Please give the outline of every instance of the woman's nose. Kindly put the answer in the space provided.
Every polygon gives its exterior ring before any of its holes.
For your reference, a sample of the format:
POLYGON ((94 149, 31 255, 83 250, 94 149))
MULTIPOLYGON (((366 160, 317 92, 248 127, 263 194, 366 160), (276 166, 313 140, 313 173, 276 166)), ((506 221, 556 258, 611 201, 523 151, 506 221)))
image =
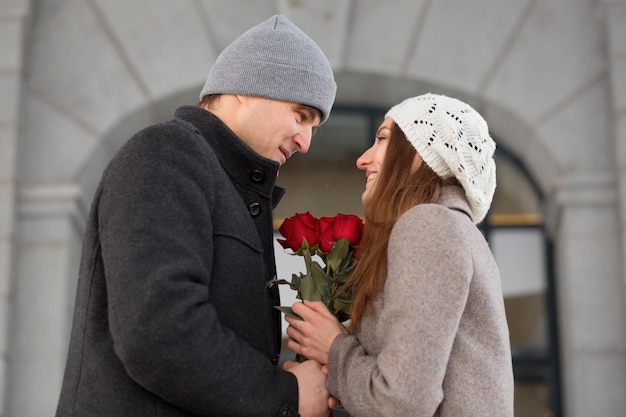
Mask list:
POLYGON ((358 158, 357 157, 356 164, 357 168, 361 170, 366 170, 371 161, 371 159, 369 155, 371 148, 367 150, 358 158))

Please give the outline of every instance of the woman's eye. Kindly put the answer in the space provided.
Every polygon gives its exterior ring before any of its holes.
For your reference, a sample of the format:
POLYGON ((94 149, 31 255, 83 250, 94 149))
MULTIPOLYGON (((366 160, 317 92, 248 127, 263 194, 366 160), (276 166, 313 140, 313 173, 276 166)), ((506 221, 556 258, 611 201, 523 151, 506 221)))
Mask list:
POLYGON ((383 135, 379 136, 377 136, 376 139, 376 141, 379 141, 377 142, 385 140, 387 138, 383 135))

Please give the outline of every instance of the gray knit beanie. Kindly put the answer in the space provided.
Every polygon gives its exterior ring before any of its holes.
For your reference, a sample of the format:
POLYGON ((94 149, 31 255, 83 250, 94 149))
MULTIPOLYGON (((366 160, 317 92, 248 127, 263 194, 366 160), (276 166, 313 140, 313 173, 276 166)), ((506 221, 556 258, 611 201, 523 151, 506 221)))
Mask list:
POLYGON ((238 94, 262 97, 307 105, 320 110, 322 114, 322 122, 328 118, 335 98, 336 85, 330 63, 318 45, 307 35, 283 15, 276 15, 245 32, 222 51, 210 71, 205 85, 200 94, 200 100, 208 94, 238 94))
POLYGON ((474 223, 478 223, 483 220, 491 204, 496 186, 496 167, 493 157, 496 145, 489 133, 487 123, 480 114, 467 104, 457 99, 431 93, 407 99, 388 110, 386 117, 392 118, 415 148, 426 164, 442 178, 456 177, 463 187, 472 212, 474 223))

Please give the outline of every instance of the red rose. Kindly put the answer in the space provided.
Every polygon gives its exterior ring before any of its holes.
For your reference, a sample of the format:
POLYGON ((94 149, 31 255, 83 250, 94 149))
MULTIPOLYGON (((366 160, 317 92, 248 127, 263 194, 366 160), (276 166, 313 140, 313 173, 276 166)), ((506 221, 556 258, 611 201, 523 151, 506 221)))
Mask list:
POLYGON ((331 250, 335 241, 336 241, 335 236, 334 223, 335 225, 335 217, 323 217, 319 219, 320 234, 319 241, 319 248, 322 252, 327 253, 331 250))
POLYGON ((362 220, 358 216, 351 214, 346 215, 342 214, 338 214, 335 216, 334 227, 334 236, 336 241, 342 238, 348 239, 352 245, 358 244, 361 238, 364 226, 362 220))
MULTIPOLYGON (((283 248, 292 250, 294 255, 303 256, 307 273, 293 274, 291 281, 275 278, 268 283, 269 287, 275 283, 289 285, 291 289, 297 292, 296 297, 301 300, 322 300, 330 312, 339 320, 343 322, 350 317, 351 301, 345 298, 350 296, 344 293, 344 285, 349 279, 357 261, 357 252, 364 228, 362 220, 357 215, 346 215, 340 213, 333 217, 323 217, 318 219, 307 212, 303 214, 297 214, 284 220, 278 231, 286 239, 277 239, 283 248)), ((293 314, 291 307, 278 306, 274 307, 286 314, 293 314)))
POLYGON ((279 228, 279 232, 286 239, 277 239, 280 244, 286 249, 288 248, 296 252, 302 249, 305 241, 309 247, 313 247, 318 244, 319 226, 319 220, 313 216, 308 212, 302 214, 298 213, 291 217, 285 219, 279 228))
POLYGON ((363 227, 363 222, 357 215, 350 215, 338 214, 334 217, 323 217, 319 219, 320 234, 319 241, 319 249, 325 253, 329 253, 333 247, 334 243, 338 240, 344 238, 348 239, 353 246, 359 243, 362 235, 363 227))

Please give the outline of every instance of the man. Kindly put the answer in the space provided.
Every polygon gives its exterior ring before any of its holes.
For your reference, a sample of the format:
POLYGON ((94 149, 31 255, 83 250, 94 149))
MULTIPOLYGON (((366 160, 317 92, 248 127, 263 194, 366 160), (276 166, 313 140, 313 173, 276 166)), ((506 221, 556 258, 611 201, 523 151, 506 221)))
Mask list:
POLYGON ((180 107, 171 121, 145 128, 127 142, 108 165, 95 194, 85 234, 70 347, 57 416, 282 416, 311 416, 328 415, 324 370, 314 361, 292 365, 287 372, 277 367, 281 339, 280 314, 272 307, 279 304, 278 288, 265 285, 275 276, 271 211, 284 192, 274 186, 280 165, 295 152, 307 152, 314 129, 329 116, 336 90, 332 70, 320 47, 284 16, 274 16, 240 36, 220 54, 209 74, 198 106, 180 107))

